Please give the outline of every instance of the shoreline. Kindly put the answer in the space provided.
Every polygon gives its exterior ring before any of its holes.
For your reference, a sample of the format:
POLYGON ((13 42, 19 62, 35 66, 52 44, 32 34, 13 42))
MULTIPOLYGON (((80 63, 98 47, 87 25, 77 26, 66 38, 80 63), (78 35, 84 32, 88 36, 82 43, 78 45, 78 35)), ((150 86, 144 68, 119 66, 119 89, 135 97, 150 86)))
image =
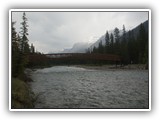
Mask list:
POLYGON ((28 69, 26 69, 23 74, 22 73, 19 77, 13 78, 15 77, 12 77, 12 81, 11 86, 12 86, 11 93, 11 109, 33 109, 34 107, 35 102, 36 100, 36 96, 34 92, 32 90, 30 86, 30 83, 34 81, 31 78, 31 76, 32 70, 28 69))
MULTIPOLYGON (((149 70, 146 68, 146 64, 136 64, 120 65, 99 65, 87 64, 83 64, 81 65, 58 65, 50 66, 42 67, 26 68, 25 73, 26 74, 28 75, 28 78, 32 78, 31 77, 32 72, 38 69, 42 69, 47 68, 58 66, 66 66, 71 67, 69 66, 84 68, 84 69, 99 70, 149 70)), ((32 81, 31 79, 30 81, 32 81)))
POLYGON ((102 70, 149 70, 147 69, 146 69, 146 65, 144 64, 131 64, 129 65, 122 65, 124 66, 119 65, 115 66, 117 65, 74 65, 72 66, 79 67, 87 69, 102 70))

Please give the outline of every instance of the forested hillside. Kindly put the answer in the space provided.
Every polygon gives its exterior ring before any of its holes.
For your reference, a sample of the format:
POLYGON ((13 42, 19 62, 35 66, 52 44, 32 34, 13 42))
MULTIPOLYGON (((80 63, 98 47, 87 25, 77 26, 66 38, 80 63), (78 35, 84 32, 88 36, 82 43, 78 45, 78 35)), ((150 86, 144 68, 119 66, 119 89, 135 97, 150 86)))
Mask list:
POLYGON ((102 40, 101 38, 99 41, 99 43, 98 47, 94 46, 92 49, 88 49, 87 53, 96 53, 109 54, 113 54, 121 56, 122 62, 122 64, 128 64, 132 63, 137 64, 147 64, 148 62, 148 20, 143 23, 142 23, 132 30, 126 31, 124 24, 123 26, 121 32, 122 30, 122 34, 120 34, 120 29, 116 27, 113 32, 113 33, 108 34, 110 33, 107 30, 105 35, 102 40), (105 42, 105 44, 102 43, 104 38, 105 42))
POLYGON ((16 22, 13 22, 12 20, 11 31, 11 43, 12 47, 11 56, 12 57, 11 60, 12 64, 11 65, 11 73, 12 77, 11 86, 11 107, 14 108, 18 109, 21 108, 33 108, 34 105, 33 102, 34 101, 33 94, 30 89, 27 83, 25 83, 31 80, 24 74, 24 71, 26 67, 28 64, 29 60, 28 58, 30 54, 34 54, 35 49, 33 45, 34 44, 29 45, 28 32, 28 21, 25 13, 24 11, 22 18, 23 21, 21 23, 20 32, 17 32, 15 26, 16 22))

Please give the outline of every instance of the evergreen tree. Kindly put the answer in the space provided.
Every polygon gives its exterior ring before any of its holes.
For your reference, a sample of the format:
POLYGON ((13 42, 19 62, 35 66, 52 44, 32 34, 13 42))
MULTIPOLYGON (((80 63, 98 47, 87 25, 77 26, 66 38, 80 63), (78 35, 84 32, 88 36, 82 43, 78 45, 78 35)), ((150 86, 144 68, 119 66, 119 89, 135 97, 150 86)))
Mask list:
POLYGON ((139 63, 147 63, 148 59, 148 55, 147 57, 148 53, 148 36, 147 32, 146 32, 143 24, 140 25, 139 34, 137 40, 139 52, 139 63))
POLYGON ((26 15, 24 11, 22 18, 23 20, 21 23, 22 27, 20 27, 21 31, 20 30, 21 38, 21 43, 20 48, 21 52, 26 54, 27 53, 29 52, 29 47, 28 40, 29 42, 27 35, 28 37, 28 25, 27 20, 28 22, 26 15))
POLYGON ((109 46, 109 35, 108 30, 105 35, 105 42, 106 46, 109 46))
POLYGON ((106 53, 118 55, 120 56, 123 63, 124 64, 132 63, 137 64, 142 63, 148 65, 148 33, 146 29, 145 28, 144 24, 139 25, 141 26, 136 27, 138 28, 131 30, 133 31, 126 32, 125 26, 124 24, 122 30, 122 34, 120 37, 120 32, 118 28, 117 27, 114 29, 114 33, 109 35, 108 32, 109 31, 106 31, 105 38, 105 48, 102 44, 102 41, 99 42, 99 44, 98 48, 94 47, 92 53, 106 53))
POLYGON ((127 51, 128 47, 126 39, 126 32, 125 27, 123 24, 122 32, 122 36, 121 39, 122 37, 120 48, 120 55, 122 58, 123 65, 124 64, 128 64, 129 61, 128 50, 127 51))
POLYGON ((120 38, 119 29, 117 27, 114 29, 114 33, 115 45, 114 50, 115 48, 115 54, 120 55, 120 38))
POLYGON ((21 37, 20 39, 19 34, 18 36, 14 26, 15 24, 15 22, 12 22, 12 77, 17 77, 23 72, 24 68, 23 60, 24 56, 22 54, 20 50, 20 43, 21 37))
POLYGON ((110 42, 109 39, 109 35, 108 31, 106 31, 105 38, 105 51, 103 52, 108 53, 109 51, 109 46, 110 42))
POLYGON ((31 50, 30 51, 33 55, 35 52, 35 46, 34 48, 33 44, 31 44, 31 50))
POLYGON ((28 56, 30 52, 30 50, 28 42, 29 41, 28 38, 28 25, 27 20, 28 22, 26 15, 24 11, 22 18, 23 21, 21 23, 22 26, 19 28, 21 29, 20 34, 21 35, 20 38, 21 36, 20 41, 20 46, 21 56, 22 66, 26 67, 25 66, 27 65, 28 61, 28 56))
POLYGON ((97 53, 97 49, 94 45, 92 52, 93 53, 97 53))
POLYGON ((12 22, 12 53, 16 52, 18 49, 18 41, 17 34, 16 30, 14 26, 16 22, 12 22))
POLYGON ((120 40, 120 34, 118 33, 120 33, 118 28, 117 27, 114 29, 114 33, 115 43, 119 44, 120 40))
POLYGON ((137 64, 138 62, 138 55, 139 53, 137 47, 137 41, 136 43, 133 31, 131 31, 129 30, 127 39, 128 41, 128 46, 127 44, 128 48, 128 51, 129 63, 132 63, 137 64))
POLYGON ((15 27, 14 28, 15 22, 12 22, 12 27, 11 25, 12 29, 12 32, 11 30, 12 36, 11 34, 12 44, 12 76, 15 77, 17 76, 18 72, 18 64, 19 50, 18 42, 17 33, 15 27))
POLYGON ((125 25, 123 25, 123 27, 122 32, 123 30, 122 37, 123 41, 127 42, 126 41, 126 32, 125 25))
POLYGON ((114 37, 112 33, 111 32, 110 39, 110 53, 113 54, 114 52, 114 37))
POLYGON ((104 49, 102 44, 102 40, 101 42, 100 40, 98 48, 98 53, 104 53, 104 49))

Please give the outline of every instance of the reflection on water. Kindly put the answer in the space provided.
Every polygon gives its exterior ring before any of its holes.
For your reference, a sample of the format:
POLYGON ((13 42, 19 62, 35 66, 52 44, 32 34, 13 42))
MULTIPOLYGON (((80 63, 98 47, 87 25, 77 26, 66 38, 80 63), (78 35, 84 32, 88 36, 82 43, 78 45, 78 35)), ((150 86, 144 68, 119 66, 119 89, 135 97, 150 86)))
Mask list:
POLYGON ((33 72, 32 79, 35 81, 30 84, 35 94, 40 94, 39 99, 36 104, 35 108, 148 108, 148 102, 149 98, 148 94, 149 88, 148 75, 148 71, 144 70, 90 70, 82 68, 77 67, 58 66, 54 67, 42 69, 39 69, 33 72))

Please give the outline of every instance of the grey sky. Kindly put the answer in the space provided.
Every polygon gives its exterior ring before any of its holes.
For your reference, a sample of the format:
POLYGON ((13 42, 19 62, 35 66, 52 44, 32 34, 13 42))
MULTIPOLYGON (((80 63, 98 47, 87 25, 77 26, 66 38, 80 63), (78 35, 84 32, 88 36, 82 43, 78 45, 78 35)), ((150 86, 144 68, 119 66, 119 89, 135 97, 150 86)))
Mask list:
MULTIPOLYGON (((62 49, 71 48, 75 43, 80 42, 93 42, 95 41, 104 34, 105 34, 106 30, 112 30, 116 27, 117 27, 122 30, 122 25, 124 24, 127 30, 131 29, 148 19, 148 12, 26 12, 26 15, 28 19, 29 31, 29 43, 33 43, 37 50, 44 53, 53 52, 58 52, 64 50, 62 49)), ((16 28, 17 32, 19 32, 20 24, 22 21, 22 16, 23 12, 12 12, 12 20, 17 22, 16 23, 16 28)))

